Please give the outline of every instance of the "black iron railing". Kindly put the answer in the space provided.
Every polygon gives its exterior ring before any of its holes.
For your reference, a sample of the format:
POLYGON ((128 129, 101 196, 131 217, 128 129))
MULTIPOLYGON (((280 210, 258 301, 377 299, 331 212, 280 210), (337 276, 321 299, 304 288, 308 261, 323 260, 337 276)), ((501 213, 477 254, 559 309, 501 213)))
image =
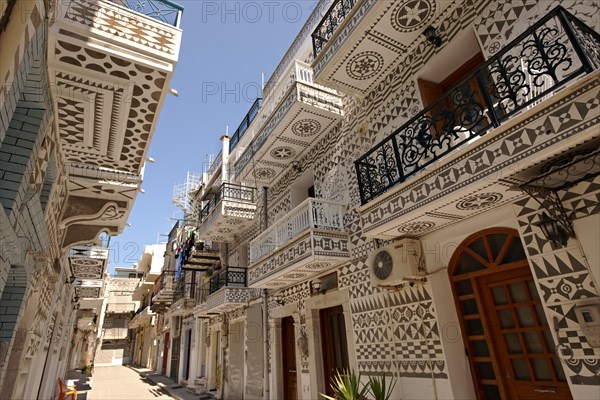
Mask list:
POLYGON ((338 27, 345 19, 357 2, 357 0, 335 0, 312 34, 313 53, 315 58, 330 38, 331 38, 338 27))
POLYGON ((184 8, 183 6, 168 0, 109 0, 115 3, 123 6, 129 9, 176 27, 179 27, 181 18, 184 8))
POLYGON ((234 149, 257 115, 259 111, 262 106, 262 98, 257 98, 244 118, 235 132, 231 137, 229 146, 230 152, 234 149))
POLYGON ((203 222, 210 214, 215 207, 223 200, 228 200, 251 204, 255 202, 255 188, 228 183, 223 183, 218 191, 215 195, 203 208, 201 212, 201 222, 203 222))
POLYGON ((181 299, 194 299, 196 294, 196 284, 192 282, 187 282, 180 280, 176 285, 174 289, 174 302, 175 302, 181 299))
POLYGON ((463 80, 375 146, 367 153, 355 162, 356 171, 362 204, 366 203, 382 193, 417 173, 462 145, 474 140, 488 131, 500 125, 518 113, 531 107, 579 76, 589 73, 600 67, 600 35, 561 7, 557 7, 497 53, 463 80))
POLYGON ((224 287, 234 286, 235 287, 247 287, 247 269, 239 267, 227 267, 214 274, 210 280, 199 287, 196 294, 197 305, 205 302, 208 295, 212 294, 224 287))

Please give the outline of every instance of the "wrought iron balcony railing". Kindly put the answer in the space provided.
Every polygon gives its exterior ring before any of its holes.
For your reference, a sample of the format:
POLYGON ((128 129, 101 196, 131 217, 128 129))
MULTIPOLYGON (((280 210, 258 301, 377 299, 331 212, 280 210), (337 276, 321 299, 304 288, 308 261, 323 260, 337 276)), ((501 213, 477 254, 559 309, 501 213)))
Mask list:
POLYGON ((176 274, 176 271, 172 270, 168 270, 162 272, 156 280, 155 279, 153 290, 153 295, 158 294, 162 289, 172 290, 176 274))
POLYGON ((317 229, 343 231, 344 229, 343 219, 344 211, 344 206, 338 203, 322 199, 308 198, 290 212, 276 222, 253 240, 250 242, 250 263, 254 263, 263 257, 273 252, 278 248, 291 241, 307 229, 317 229))
POLYGON ((516 114, 533 106, 578 77, 587 74, 600 67, 600 35, 561 7, 557 7, 498 52, 458 84, 403 125, 355 162, 356 171, 362 205, 396 185, 416 174, 464 144, 471 142, 492 129, 498 127, 516 114))
POLYGON ((185 282, 181 280, 176 285, 174 291, 174 303, 181 299, 194 299, 196 292, 196 283, 191 283, 185 282))
POLYGON ((196 295, 196 303, 200 304, 204 303, 209 295, 215 293, 221 288, 230 286, 237 287, 247 287, 247 269, 239 267, 227 267, 214 275, 209 281, 198 287, 196 295))
POLYGON ((312 35, 313 53, 315 58, 325 45, 331 38, 336 30, 340 26, 357 2, 357 0, 335 0, 329 9, 313 32, 312 35))
POLYGON ((163 22, 172 26, 179 27, 181 18, 184 8, 183 6, 168 0, 110 0, 113 2, 131 10, 140 13, 149 17, 163 22))
POLYGON ((255 200, 255 188, 228 183, 223 183, 219 190, 211 200, 203 207, 200 218, 201 222, 205 221, 213 210, 214 210, 221 201, 226 200, 251 204, 254 204, 255 200))
POLYGON ((229 148, 230 152, 234 149, 249 127, 258 114, 260 109, 262 106, 262 98, 257 98, 235 132, 232 136, 230 141, 229 148))

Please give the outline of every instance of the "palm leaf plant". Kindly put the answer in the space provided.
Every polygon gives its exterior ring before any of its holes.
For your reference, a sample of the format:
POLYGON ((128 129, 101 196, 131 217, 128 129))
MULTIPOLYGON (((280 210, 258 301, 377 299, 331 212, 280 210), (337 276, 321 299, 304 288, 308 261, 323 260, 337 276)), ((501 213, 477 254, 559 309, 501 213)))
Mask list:
POLYGON ((354 371, 344 370, 346 371, 337 371, 331 383, 331 387, 334 393, 334 397, 323 394, 320 395, 329 400, 364 400, 369 390, 368 385, 363 385, 361 389, 360 375, 356 375, 354 371))
POLYGON ((385 376, 381 376, 379 377, 375 376, 371 376, 369 379, 369 383, 368 385, 370 393, 372 394, 375 400, 388 400, 391 398, 393 390, 395 386, 397 381, 394 379, 392 379, 391 383, 388 387, 385 376))

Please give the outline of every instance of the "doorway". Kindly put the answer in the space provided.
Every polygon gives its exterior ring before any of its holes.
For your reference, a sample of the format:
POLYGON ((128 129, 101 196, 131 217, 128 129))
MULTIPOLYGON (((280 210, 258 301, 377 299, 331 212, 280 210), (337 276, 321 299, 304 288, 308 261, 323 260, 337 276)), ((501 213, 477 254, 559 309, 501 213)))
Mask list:
POLYGON ((478 399, 570 399, 571 395, 560 361, 556 355, 554 342, 546 319, 541 301, 517 231, 506 228, 493 228, 473 234, 459 246, 451 259, 449 271, 453 292, 478 399))
POLYGON ((331 382, 338 371, 342 371, 349 370, 348 350, 345 326, 345 320, 343 312, 343 306, 338 306, 320 310, 321 336, 322 341, 323 371, 326 394, 333 397, 333 392, 331 388, 331 382))
POLYGON ((161 373, 166 376, 168 359, 168 354, 170 339, 170 332, 167 331, 164 336, 163 352, 161 373))
POLYGON ((297 400, 297 377, 296 362, 294 321, 293 317, 284 317, 281 322, 282 348, 284 388, 284 398, 287 400, 297 400))

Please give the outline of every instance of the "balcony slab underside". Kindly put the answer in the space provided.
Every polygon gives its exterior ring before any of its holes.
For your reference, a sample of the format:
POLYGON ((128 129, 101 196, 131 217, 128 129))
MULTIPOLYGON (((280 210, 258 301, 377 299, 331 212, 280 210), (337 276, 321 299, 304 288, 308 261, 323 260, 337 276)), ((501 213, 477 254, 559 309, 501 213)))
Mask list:
MULTIPOLYGON (((363 226, 363 234, 370 238, 390 239, 408 235, 419 236, 458 222, 516 200, 525 195, 517 186, 525 181, 526 172, 557 160, 573 160, 569 155, 597 149, 600 136, 600 71, 595 71, 571 86, 560 91, 548 99, 463 147, 459 147, 437 163, 373 199, 359 210, 363 226)), ((571 166, 570 173, 577 174, 573 170, 581 167, 571 166)))
POLYGON ((174 298, 174 290, 172 289, 171 289, 166 288, 162 289, 157 293, 153 296, 152 301, 154 303, 167 303, 169 304, 173 302, 174 298))
POLYGON ((184 262, 182 269, 184 270, 197 271, 206 271, 210 267, 214 266, 220 259, 220 251, 205 251, 193 250, 188 260, 184 262))
POLYGON ((89 279, 94 280, 102 280, 107 265, 109 249, 97 246, 83 246, 75 246, 69 249, 69 263, 74 275, 76 279, 85 280, 89 279))
POLYGON ((289 166, 291 161, 300 159, 306 153, 328 132, 334 127, 343 116, 341 97, 330 90, 313 85, 297 82, 291 86, 291 88, 273 113, 271 117, 241 156, 236 165, 237 174, 242 181, 251 182, 256 185, 271 185, 289 166))
POLYGON ((220 242, 231 242, 234 238, 234 236, 249 228, 254 224, 254 220, 257 208, 255 204, 226 200, 222 200, 210 214, 201 224, 198 230, 198 237, 203 240, 208 240, 220 242))
POLYGON ((258 288, 280 288, 292 285, 303 281, 336 265, 350 260, 349 243, 349 235, 345 232, 308 229, 292 241, 283 245, 251 265, 248 273, 249 287, 258 288))
POLYGON ((173 303, 170 307, 170 314, 174 316, 179 316, 189 314, 192 312, 192 309, 195 305, 195 300, 191 298, 182 298, 173 303))
POLYGON ((243 287, 236 287, 228 286, 220 289, 214 293, 208 295, 205 301, 194 308, 194 314, 200 316, 212 314, 220 314, 232 311, 247 304, 252 299, 257 297, 256 289, 254 289, 243 287))
POLYGON ((147 307, 137 315, 134 316, 129 323, 129 328, 137 328, 141 326, 146 325, 150 323, 152 319, 156 314, 151 311, 150 308, 151 307, 147 307))
POLYGON ((363 97, 370 93, 383 78, 405 57, 411 53, 411 45, 421 34, 428 25, 436 25, 445 9, 440 3, 425 1, 390 2, 374 0, 358 1, 343 19, 333 18, 335 28, 332 33, 327 32, 328 20, 324 15, 323 28, 314 30, 316 35, 326 39, 313 62, 315 81, 320 84, 336 88, 341 91, 359 97, 363 97))

